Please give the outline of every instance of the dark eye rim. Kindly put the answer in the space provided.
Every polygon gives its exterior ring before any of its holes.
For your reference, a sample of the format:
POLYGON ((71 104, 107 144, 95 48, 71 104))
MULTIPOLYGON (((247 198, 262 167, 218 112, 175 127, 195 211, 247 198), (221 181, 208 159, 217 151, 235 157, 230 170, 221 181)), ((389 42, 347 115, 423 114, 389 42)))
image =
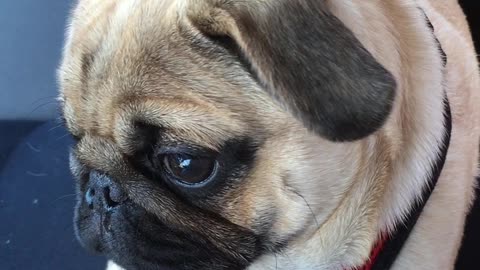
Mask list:
POLYGON ((178 154, 176 155, 183 154, 185 155, 196 156, 189 153, 184 153, 180 152, 174 153, 175 152, 170 152, 157 156, 161 162, 162 166, 162 171, 165 176, 167 180, 179 186, 187 188, 199 188, 207 186, 217 176, 219 169, 220 165, 218 159, 214 157, 208 156, 200 156, 204 158, 212 159, 214 163, 211 172, 208 177, 201 181, 196 183, 192 183, 184 181, 171 173, 171 169, 168 169, 164 161, 169 155, 178 154))

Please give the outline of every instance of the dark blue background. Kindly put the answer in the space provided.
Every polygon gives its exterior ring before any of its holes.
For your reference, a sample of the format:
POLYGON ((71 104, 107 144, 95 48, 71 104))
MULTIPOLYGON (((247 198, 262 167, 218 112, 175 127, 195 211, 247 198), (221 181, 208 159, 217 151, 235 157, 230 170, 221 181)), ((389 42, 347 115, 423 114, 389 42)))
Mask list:
POLYGON ((75 201, 74 190, 74 183, 68 169, 68 149, 72 142, 65 129, 52 122, 40 125, 33 123, 23 123, 22 128, 12 128, 12 123, 0 123, 0 130, 4 131, 2 135, 2 142, 17 142, 14 149, 5 146, 0 144, 0 149, 6 152, 9 157, 0 161, 0 270, 26 269, 44 270, 67 269, 77 270, 93 269, 105 269, 105 259, 89 255, 83 250, 75 239, 73 228, 73 209, 75 201), (35 128, 32 132, 21 138, 28 128, 35 128))
POLYGON ((54 115, 56 109, 55 98, 57 92, 56 87, 56 76, 55 71, 59 62, 68 12, 74 1, 70 0, 0 0, 0 119, 51 119, 54 115))

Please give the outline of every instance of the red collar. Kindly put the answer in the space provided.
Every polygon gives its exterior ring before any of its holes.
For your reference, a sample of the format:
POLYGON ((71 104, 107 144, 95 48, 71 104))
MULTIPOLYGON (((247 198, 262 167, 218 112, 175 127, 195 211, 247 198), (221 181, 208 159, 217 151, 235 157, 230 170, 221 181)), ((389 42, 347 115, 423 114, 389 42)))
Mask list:
POLYGON ((377 243, 373 250, 372 251, 369 259, 364 266, 356 269, 359 270, 373 270, 373 267, 375 264, 379 255, 382 251, 384 249, 385 243, 388 240, 384 238, 380 239, 382 240, 377 241, 377 243))

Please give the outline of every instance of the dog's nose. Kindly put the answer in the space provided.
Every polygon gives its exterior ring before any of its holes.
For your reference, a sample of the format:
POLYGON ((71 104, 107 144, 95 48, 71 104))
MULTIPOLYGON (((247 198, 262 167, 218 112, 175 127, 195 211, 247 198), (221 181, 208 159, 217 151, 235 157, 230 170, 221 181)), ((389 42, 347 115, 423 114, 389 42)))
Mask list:
POLYGON ((109 177, 96 171, 92 171, 89 176, 89 180, 86 192, 85 193, 85 201, 90 209, 96 208, 98 210, 103 209, 108 211, 119 205, 124 202, 127 198, 126 194, 123 191, 119 184, 116 183, 109 177))

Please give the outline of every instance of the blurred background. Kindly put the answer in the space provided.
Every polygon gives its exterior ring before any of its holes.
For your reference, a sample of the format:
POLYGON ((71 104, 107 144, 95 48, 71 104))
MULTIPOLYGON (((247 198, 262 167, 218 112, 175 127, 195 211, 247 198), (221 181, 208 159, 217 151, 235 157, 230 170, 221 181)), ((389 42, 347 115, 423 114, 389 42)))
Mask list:
POLYGON ((75 199, 73 182, 68 170, 68 146, 73 142, 56 119, 58 115, 56 72, 62 49, 67 15, 76 0, 56 0, 52 1, 32 0, 0 0, 0 270, 52 270, 59 269, 86 270, 104 270, 106 263, 105 259, 87 254, 76 241, 73 228, 73 210, 75 199))
MULTIPOLYGON (((48 121, 56 118, 58 106, 56 102, 57 89, 55 73, 59 62, 63 39, 66 18, 74 0, 41 1, 37 0, 1 0, 0 5, 0 253, 0 270, 21 269, 104 269, 105 259, 86 254, 75 241, 72 222, 72 209, 74 204, 73 183, 68 172, 67 148, 72 141, 57 121, 48 121)), ((477 202, 467 225, 467 233, 456 269, 480 269, 477 264, 472 264, 480 254, 476 246, 480 241, 479 234, 474 232, 480 228, 480 208, 477 202)), ((480 42, 480 1, 460 1, 469 20, 475 40, 478 53, 480 42)))

